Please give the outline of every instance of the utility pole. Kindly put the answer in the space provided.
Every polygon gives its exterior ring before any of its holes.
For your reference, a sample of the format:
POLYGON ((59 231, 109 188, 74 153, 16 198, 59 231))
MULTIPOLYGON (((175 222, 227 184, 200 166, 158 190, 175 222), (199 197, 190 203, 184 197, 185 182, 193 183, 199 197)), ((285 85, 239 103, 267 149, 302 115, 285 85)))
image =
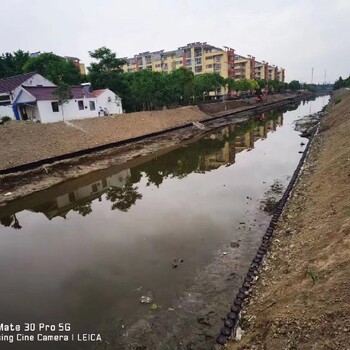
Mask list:
POLYGON ((314 67, 312 67, 311 74, 311 84, 313 84, 313 79, 314 71, 314 67))
POLYGON ((327 73, 325 68, 324 77, 324 84, 326 84, 326 75, 327 73))

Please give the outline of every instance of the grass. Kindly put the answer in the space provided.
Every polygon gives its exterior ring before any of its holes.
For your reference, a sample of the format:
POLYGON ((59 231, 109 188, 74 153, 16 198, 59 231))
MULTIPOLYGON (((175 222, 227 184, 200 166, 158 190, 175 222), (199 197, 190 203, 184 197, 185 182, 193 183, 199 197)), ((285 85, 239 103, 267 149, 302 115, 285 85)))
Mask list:
POLYGON ((341 102, 343 100, 341 98, 337 98, 334 103, 335 105, 341 102))
POLYGON ((313 269, 312 268, 308 268, 307 273, 307 274, 311 279, 313 283, 314 286, 317 282, 318 284, 319 278, 317 272, 313 269))

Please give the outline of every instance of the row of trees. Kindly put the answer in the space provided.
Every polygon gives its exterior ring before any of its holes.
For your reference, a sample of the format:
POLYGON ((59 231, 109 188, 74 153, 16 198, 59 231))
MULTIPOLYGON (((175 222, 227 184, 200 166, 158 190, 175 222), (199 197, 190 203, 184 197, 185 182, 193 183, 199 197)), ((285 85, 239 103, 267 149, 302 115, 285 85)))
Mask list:
POLYGON ((44 76, 56 84, 63 82, 67 84, 74 85, 86 80, 86 77, 82 76, 79 69, 71 62, 64 59, 64 58, 51 53, 43 53, 36 57, 30 57, 28 52, 23 52, 21 49, 13 53, 5 53, 0 56, 0 78, 4 78, 24 73, 35 71, 44 76))
POLYGON ((334 88, 335 90, 338 89, 345 87, 350 87, 350 74, 349 77, 345 79, 344 79, 340 76, 338 80, 334 83, 334 88))
POLYGON ((155 72, 144 70, 132 73, 125 73, 122 68, 125 61, 117 57, 115 53, 105 47, 89 52, 94 61, 88 68, 88 76, 81 75, 78 68, 72 63, 59 56, 49 53, 42 54, 37 57, 30 57, 28 53, 20 50, 13 53, 6 53, 0 56, 0 78, 28 72, 36 71, 58 85, 63 95, 68 85, 74 85, 83 82, 90 81, 95 89, 109 88, 122 98, 124 109, 129 112, 134 111, 160 109, 183 105, 196 104, 207 99, 210 92, 222 89, 238 92, 253 92, 265 89, 275 92, 282 92, 288 90, 298 90, 302 87, 298 81, 293 81, 288 84, 276 81, 256 80, 247 79, 240 81, 229 78, 225 79, 217 73, 205 73, 197 76, 189 69, 182 67, 169 73, 155 72))

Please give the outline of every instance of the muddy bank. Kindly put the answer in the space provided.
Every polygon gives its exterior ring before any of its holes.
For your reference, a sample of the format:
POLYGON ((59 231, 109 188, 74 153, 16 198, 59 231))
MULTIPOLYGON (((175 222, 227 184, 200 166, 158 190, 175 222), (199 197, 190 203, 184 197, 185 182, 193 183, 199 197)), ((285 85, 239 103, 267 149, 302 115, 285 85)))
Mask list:
POLYGON ((350 299, 349 295, 350 257, 349 253, 350 243, 350 209, 349 205, 350 191, 350 140, 348 136, 350 129, 350 91, 337 91, 329 106, 326 115, 322 120, 318 135, 314 139, 311 149, 302 174, 282 215, 273 240, 272 246, 252 295, 250 303, 244 308, 242 324, 243 338, 239 341, 232 341, 228 346, 229 350, 264 349, 348 349, 350 342, 350 299))

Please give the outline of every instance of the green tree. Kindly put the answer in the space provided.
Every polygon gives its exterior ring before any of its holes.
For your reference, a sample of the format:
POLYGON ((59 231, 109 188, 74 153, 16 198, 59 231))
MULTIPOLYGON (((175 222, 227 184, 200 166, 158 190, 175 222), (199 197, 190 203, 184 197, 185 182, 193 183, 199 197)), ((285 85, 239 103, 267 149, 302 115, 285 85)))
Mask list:
POLYGON ((122 72, 122 66, 127 62, 124 60, 116 57, 116 53, 112 52, 109 48, 105 47, 101 47, 93 51, 89 51, 90 58, 91 57, 98 61, 91 64, 89 68, 88 67, 90 73, 99 72, 97 73, 106 72, 122 72))
POLYGON ((62 115, 63 121, 64 119, 64 104, 68 103, 73 97, 70 86, 67 84, 63 82, 59 82, 56 89, 53 92, 53 94, 57 97, 58 103, 61 107, 62 115))
POLYGON ((293 90, 294 91, 299 90, 301 89, 301 85, 299 81, 297 80, 292 80, 289 84, 289 89, 293 90))
POLYGON ((169 74, 169 79, 168 81, 170 85, 170 93, 173 97, 174 101, 181 105, 187 105, 192 103, 194 92, 194 73, 186 67, 181 67, 174 70, 169 74))
POLYGON ((207 95, 212 91, 215 91, 220 88, 226 85, 227 81, 226 83, 225 79, 217 73, 206 73, 194 76, 194 89, 197 100, 204 100, 207 95))
POLYGON ((30 58, 25 64, 22 71, 27 72, 35 71, 37 72, 56 84, 62 82, 66 83, 70 85, 79 84, 81 80, 81 75, 79 69, 72 62, 68 61, 61 57, 51 53, 44 53, 36 57, 30 58))
POLYGON ((23 67, 25 64, 29 59, 29 53, 21 50, 17 50, 16 52, 2 54, 0 57, 0 78, 3 78, 21 74, 23 73, 23 67))

